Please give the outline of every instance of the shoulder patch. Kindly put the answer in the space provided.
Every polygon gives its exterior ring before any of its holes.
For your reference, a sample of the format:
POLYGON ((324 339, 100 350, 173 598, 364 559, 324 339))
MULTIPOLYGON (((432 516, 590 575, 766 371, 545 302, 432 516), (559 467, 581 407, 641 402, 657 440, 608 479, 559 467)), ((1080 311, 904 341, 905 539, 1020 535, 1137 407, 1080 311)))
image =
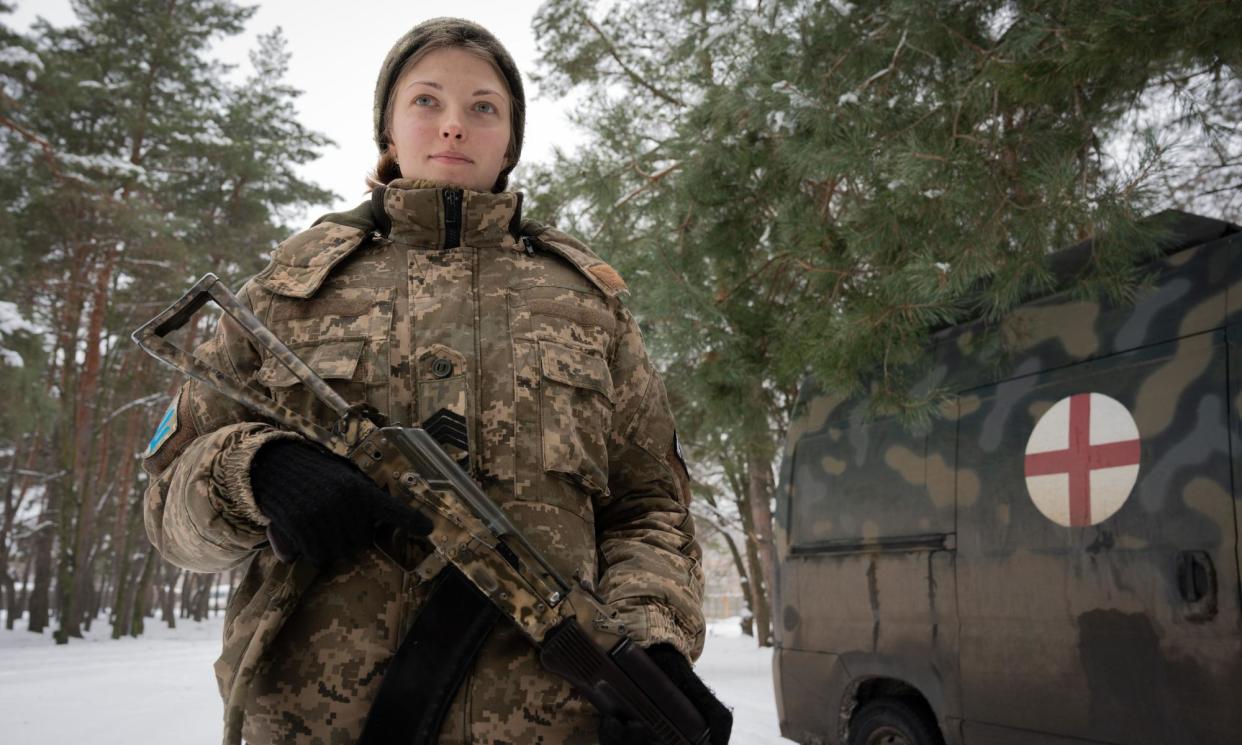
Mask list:
MULTIPOLYGON (((538 244, 556 254, 570 263, 607 296, 612 298, 628 294, 628 287, 618 272, 584 244, 571 236, 557 229, 538 226, 537 231, 530 234, 538 244)), ((528 225, 523 224, 524 234, 528 225)), ((538 224, 528 223, 533 226, 538 224)))
POLYGON ((163 444, 173 436, 178 428, 177 408, 180 396, 180 391, 173 398, 162 417, 142 456, 144 459, 149 458, 157 452, 163 444))
POLYGON ((627 291, 628 287, 617 271, 612 267, 605 263, 601 263, 589 266, 588 271, 600 281, 618 293, 627 291))
POLYGON ((371 233, 359 227, 329 222, 322 222, 285 240, 273 251, 270 264, 254 278, 256 282, 273 293, 290 297, 308 298, 315 294, 333 268, 362 244, 371 233))
POLYGON ((159 476, 185 449, 198 435, 195 423, 188 409, 190 399, 183 397, 187 386, 182 386, 169 405, 148 445, 147 449, 142 455, 144 471, 153 476, 159 476))

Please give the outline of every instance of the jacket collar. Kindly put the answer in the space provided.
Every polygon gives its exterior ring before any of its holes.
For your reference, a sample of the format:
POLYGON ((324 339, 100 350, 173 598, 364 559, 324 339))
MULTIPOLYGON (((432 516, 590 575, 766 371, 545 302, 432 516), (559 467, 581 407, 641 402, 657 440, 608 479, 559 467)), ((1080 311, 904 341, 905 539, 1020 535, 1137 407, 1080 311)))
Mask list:
POLYGON ((497 246, 510 248, 517 247, 522 195, 514 192, 486 193, 420 180, 396 179, 385 186, 381 200, 384 214, 391 223, 388 237, 396 243, 427 248, 454 248, 458 246, 485 247, 497 246))

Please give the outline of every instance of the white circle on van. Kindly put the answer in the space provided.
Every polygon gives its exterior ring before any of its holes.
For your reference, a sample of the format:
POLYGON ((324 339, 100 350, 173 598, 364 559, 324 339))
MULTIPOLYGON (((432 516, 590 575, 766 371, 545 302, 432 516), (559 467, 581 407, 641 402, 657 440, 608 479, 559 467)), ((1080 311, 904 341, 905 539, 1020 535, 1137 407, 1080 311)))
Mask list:
POLYGON ((1136 482, 1140 467, 1141 441, 1133 417, 1125 406, 1109 396, 1097 393, 1080 393, 1061 399, 1040 418, 1032 431, 1026 447, 1024 464, 1027 489, 1036 507, 1051 520, 1065 527, 1084 527, 1097 524, 1113 515, 1127 500, 1136 482))

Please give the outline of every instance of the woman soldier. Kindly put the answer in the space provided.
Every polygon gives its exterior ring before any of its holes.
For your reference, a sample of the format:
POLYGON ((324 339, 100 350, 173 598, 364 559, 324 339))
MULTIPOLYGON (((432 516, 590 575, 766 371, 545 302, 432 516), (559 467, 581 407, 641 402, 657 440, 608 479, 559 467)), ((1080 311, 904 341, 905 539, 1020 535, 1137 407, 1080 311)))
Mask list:
MULTIPOLYGON (((614 270, 571 237, 521 220, 521 195, 505 189, 521 151, 525 102, 521 79, 511 57, 491 33, 468 21, 441 18, 417 25, 390 50, 377 81, 374 118, 380 154, 370 201, 350 213, 330 215, 276 247, 269 265, 239 292, 242 301, 347 401, 368 403, 392 421, 426 428, 564 575, 592 583, 628 630, 713 724, 713 742, 726 742, 732 718, 690 670, 704 642, 700 556, 688 507, 688 483, 663 385, 648 359, 634 319, 618 300, 626 286, 614 270)), ((193 381, 182 386, 147 453, 146 527, 154 544, 170 562, 195 571, 216 572, 249 562, 227 612, 223 653, 215 667, 226 710, 226 743, 358 743, 372 709, 395 651, 416 621, 432 627, 461 623, 416 573, 429 523, 421 514, 382 491, 346 461, 290 432, 259 421, 242 407, 193 381)), ((438 743, 648 743, 652 735, 636 723, 603 718, 565 682, 541 669, 534 649, 511 624, 493 625, 440 715, 438 743)), ((277 360, 255 347, 227 317, 197 355, 324 424, 332 417, 277 360)))

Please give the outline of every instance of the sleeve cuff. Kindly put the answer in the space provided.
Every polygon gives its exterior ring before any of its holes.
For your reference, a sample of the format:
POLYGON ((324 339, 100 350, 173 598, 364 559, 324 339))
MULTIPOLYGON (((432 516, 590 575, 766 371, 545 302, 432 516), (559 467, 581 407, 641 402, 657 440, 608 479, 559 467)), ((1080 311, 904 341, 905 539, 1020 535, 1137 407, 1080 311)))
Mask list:
POLYGON ((220 485, 221 493, 227 497, 222 509, 226 516, 243 521, 258 527, 258 532, 262 532, 270 521, 258 508, 250 482, 250 467, 255 455, 264 444, 281 439, 302 439, 299 434, 273 429, 249 437, 224 449, 215 465, 215 475, 220 485))
POLYGON ((629 635, 644 648, 663 643, 671 645, 693 662, 702 652, 705 636, 705 626, 700 622, 695 628, 677 616, 673 610, 658 602, 648 602, 640 605, 625 605, 617 608, 621 622, 626 624, 629 635))

